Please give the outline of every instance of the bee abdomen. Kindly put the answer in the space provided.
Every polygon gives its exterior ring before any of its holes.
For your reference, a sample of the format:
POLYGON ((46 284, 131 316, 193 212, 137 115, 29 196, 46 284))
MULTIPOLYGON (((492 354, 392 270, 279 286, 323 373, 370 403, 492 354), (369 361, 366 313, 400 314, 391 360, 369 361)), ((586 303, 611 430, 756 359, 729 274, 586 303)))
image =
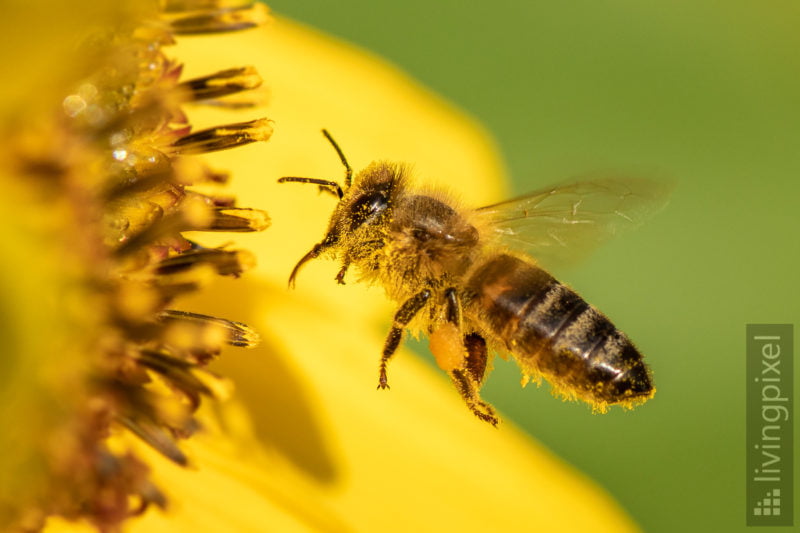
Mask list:
POLYGON ((473 298, 471 304, 480 321, 499 339, 504 342, 524 371, 534 375, 543 375, 560 390, 597 405, 629 402, 652 396, 653 388, 649 374, 640 354, 626 336, 603 315, 572 290, 532 263, 507 254, 500 254, 483 263, 469 278, 467 286, 473 298))

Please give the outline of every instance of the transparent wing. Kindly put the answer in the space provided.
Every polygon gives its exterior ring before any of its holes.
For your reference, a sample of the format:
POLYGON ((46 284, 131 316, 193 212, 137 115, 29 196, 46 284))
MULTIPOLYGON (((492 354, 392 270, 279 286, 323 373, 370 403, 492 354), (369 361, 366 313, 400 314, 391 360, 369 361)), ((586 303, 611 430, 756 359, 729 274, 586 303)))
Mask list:
POLYGON ((617 234, 638 225, 665 206, 672 186, 668 184, 640 179, 606 178, 573 182, 555 186, 503 202, 478 209, 478 213, 488 218, 489 225, 505 245, 529 254, 547 268, 556 268, 568 266, 585 257, 601 244, 617 234))

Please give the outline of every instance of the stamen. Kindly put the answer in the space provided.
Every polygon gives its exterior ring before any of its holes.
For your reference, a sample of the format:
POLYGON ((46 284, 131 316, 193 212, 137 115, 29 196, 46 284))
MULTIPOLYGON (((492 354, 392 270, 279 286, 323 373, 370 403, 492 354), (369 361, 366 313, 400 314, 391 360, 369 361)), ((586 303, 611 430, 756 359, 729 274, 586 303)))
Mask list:
POLYGON ((245 250, 199 249, 190 251, 162 260, 156 267, 156 275, 171 275, 185 272, 202 265, 211 265, 218 274, 237 277, 243 272, 255 266, 255 258, 252 253, 245 250))
POLYGON ((263 81, 254 67, 247 66, 224 70, 210 75, 185 81, 177 87, 189 92, 191 101, 205 100, 224 96, 247 90, 251 90, 260 87, 263 81))
MULTIPOLYGON (((228 32, 252 28, 265 24, 269 19, 269 9, 262 3, 250 3, 242 7, 224 7, 205 9, 201 9, 194 11, 183 10, 180 12, 173 10, 173 14, 163 16, 168 22, 174 34, 181 35, 228 32)), ((186 5, 186 9, 197 9, 193 6, 186 5)), ((172 5, 178 5, 174 1, 172 5)))
POLYGON ((226 125, 199 131, 185 136, 173 142, 170 148, 173 155, 184 154, 195 154, 211 152, 228 149, 258 141, 267 141, 273 134, 272 121, 265 118, 250 121, 226 125))
POLYGON ((173 310, 166 310, 161 315, 161 320, 168 323, 181 323, 203 327, 214 326, 221 327, 225 332, 227 337, 225 341, 234 346, 245 347, 253 347, 260 342, 260 338, 258 334, 245 324, 216 317, 183 311, 173 310))
POLYGON ((144 351, 139 355, 139 360, 143 365, 159 374, 172 385, 184 393, 190 402, 193 411, 200 406, 200 395, 214 396, 212 390, 203 383, 193 372, 199 370, 197 366, 187 361, 154 351, 144 351))
POLYGON ((183 213, 179 212, 157 218, 149 225, 137 233, 131 235, 119 246, 113 251, 114 256, 118 258, 124 257, 140 250, 143 248, 152 244, 160 238, 180 231, 187 230, 186 218, 183 213))
POLYGON ((262 88, 255 89, 226 96, 223 98, 216 98, 199 101, 195 103, 201 105, 229 110, 241 110, 259 107, 266 107, 270 99, 270 93, 268 89, 262 88))
POLYGON ((202 230, 209 231, 240 232, 250 232, 261 231, 270 226, 270 219, 266 212, 257 209, 247 208, 213 207, 214 218, 211 224, 202 230))
POLYGON ((156 450, 169 459, 182 466, 186 466, 188 462, 186 455, 180 450, 172 437, 161 427, 150 422, 142 420, 134 420, 129 417, 123 416, 119 416, 117 419, 119 423, 123 425, 156 450))
POLYGON ((161 5, 161 13, 172 13, 189 12, 203 10, 213 10, 237 8, 249 6, 253 4, 253 0, 162 0, 161 5))
POLYGON ((119 177, 110 185, 104 195, 108 201, 113 201, 125 196, 143 192, 165 183, 174 181, 176 174, 175 170, 167 162, 160 168, 153 168, 143 172, 138 169, 133 169, 124 177, 119 177))
POLYGON ((199 264, 187 270, 182 271, 167 275, 156 276, 153 281, 154 285, 158 288, 159 292, 166 297, 171 299, 183 294, 196 291, 208 285, 216 278, 217 274, 213 266, 206 264, 199 264))

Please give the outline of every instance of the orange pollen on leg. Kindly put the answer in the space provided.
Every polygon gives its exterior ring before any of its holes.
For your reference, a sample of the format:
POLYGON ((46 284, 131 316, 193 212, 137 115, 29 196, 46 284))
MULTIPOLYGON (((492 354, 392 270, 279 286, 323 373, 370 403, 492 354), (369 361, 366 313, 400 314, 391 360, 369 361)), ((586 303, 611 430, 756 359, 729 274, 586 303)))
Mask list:
POLYGON ((457 369, 463 368, 467 355, 466 351, 463 345, 462 335, 459 329, 454 325, 450 323, 445 323, 437 328, 429 337, 429 346, 440 368, 447 372, 457 369))

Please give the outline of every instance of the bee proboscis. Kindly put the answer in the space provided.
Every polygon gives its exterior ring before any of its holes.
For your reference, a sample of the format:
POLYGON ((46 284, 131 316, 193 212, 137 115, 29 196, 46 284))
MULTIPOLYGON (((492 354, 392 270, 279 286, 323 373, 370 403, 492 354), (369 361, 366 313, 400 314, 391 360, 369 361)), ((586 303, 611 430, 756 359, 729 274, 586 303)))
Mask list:
POLYGON ((302 265, 324 253, 342 261, 336 279, 342 285, 349 267, 355 267, 365 282, 381 285, 391 299, 399 303, 380 360, 378 389, 388 388, 387 365, 400 343, 405 329, 422 329, 428 334, 431 351, 473 414, 495 426, 499 420, 493 408, 479 397, 492 353, 513 356, 526 378, 547 379, 557 394, 585 401, 602 413, 615 403, 628 408, 648 400, 655 392, 650 372, 636 347, 608 318, 540 266, 576 257, 627 226, 634 226, 663 205, 667 189, 661 184, 646 180, 613 178, 578 181, 541 190, 509 201, 476 209, 463 208, 444 192, 412 186, 407 166, 384 161, 373 162, 355 176, 341 149, 326 130, 322 130, 345 167, 344 185, 325 179, 286 176, 278 181, 314 184, 339 198, 324 237, 295 266, 288 280, 292 286, 302 265))

